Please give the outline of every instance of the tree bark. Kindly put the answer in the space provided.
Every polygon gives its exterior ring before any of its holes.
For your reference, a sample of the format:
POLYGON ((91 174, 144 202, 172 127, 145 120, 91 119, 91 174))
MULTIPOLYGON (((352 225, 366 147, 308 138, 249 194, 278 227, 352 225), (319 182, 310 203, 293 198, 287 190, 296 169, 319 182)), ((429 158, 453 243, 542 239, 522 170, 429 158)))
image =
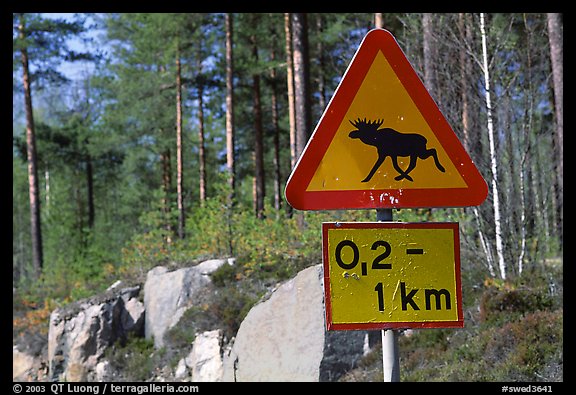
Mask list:
POLYGON ((232 203, 235 193, 235 162, 234 153, 235 149, 234 134, 234 90, 233 79, 234 69, 233 46, 233 14, 227 13, 225 17, 226 33, 226 144, 227 160, 228 182, 230 190, 229 204, 232 203))
MULTIPOLYGON (((255 134, 254 139, 254 168, 255 172, 254 177, 253 199, 254 205, 255 216, 260 219, 264 218, 264 213, 265 179, 263 157, 263 133, 262 116, 260 90, 260 77, 258 73, 254 73, 252 77, 253 79, 253 105, 254 127, 255 134)), ((255 36, 251 36, 252 46, 252 54, 254 62, 258 63, 258 50, 255 36)))
POLYGON ((307 143, 311 133, 311 113, 310 86, 309 63, 308 31, 307 20, 307 14, 303 13, 294 13, 292 18, 293 36, 294 81, 296 133, 296 156, 299 157, 302 153, 307 143))
MULTIPOLYGON (((43 269, 43 250, 40 211, 40 202, 38 182, 37 157, 34 120, 33 115, 32 97, 28 55, 26 47, 21 49, 21 59, 23 70, 23 80, 26 120, 26 134, 27 152, 28 174, 30 213, 31 230, 32 252, 32 259, 34 268, 38 277, 43 269)), ((25 26, 22 18, 20 18, 19 29, 20 39, 25 40, 25 26)))
POLYGON ((436 58, 434 55, 435 51, 435 47, 433 37, 432 14, 428 13, 423 13, 422 16, 423 40, 423 52, 424 74, 424 83, 429 93, 434 97, 437 95, 436 80, 433 66, 436 58))
POLYGON ((556 119, 556 129, 555 138, 556 156, 555 161, 557 184, 556 192, 557 210, 559 220, 558 229, 558 233, 560 240, 560 245, 562 245, 563 235, 563 44, 562 21, 561 14, 555 13, 548 13, 547 16, 551 60, 554 92, 554 103, 556 119))
MULTIPOLYGON (((461 97, 462 103, 462 136, 463 144, 467 152, 471 155, 470 144, 471 118, 469 92, 469 82, 472 77, 472 69, 471 62, 465 50, 465 45, 463 45, 459 52, 461 97)), ((466 42, 471 40, 471 36, 470 25, 467 21, 466 14, 462 13, 459 13, 458 20, 458 30, 460 35, 464 40, 466 42)))
POLYGON ((181 63, 179 50, 178 48, 176 56, 176 108, 177 158, 177 197, 178 219, 178 237, 183 240, 185 236, 185 219, 183 195, 183 161, 182 116, 182 92, 181 69, 181 63))
POLYGON ((290 136, 290 146, 291 168, 294 168, 298 159, 297 152, 296 120, 295 115, 294 84, 294 67, 293 50, 292 27, 292 13, 284 13, 285 29, 285 47, 287 63, 287 90, 288 100, 290 136))
POLYGON ((166 235, 164 240, 166 244, 170 245, 172 241, 172 237, 174 229, 171 220, 171 208, 169 202, 172 187, 171 184, 172 180, 171 173, 171 153, 170 149, 167 149, 161 153, 160 158, 162 169, 162 188, 163 192, 162 203, 162 210, 164 218, 164 228, 166 232, 166 235))
MULTIPOLYGON (((325 70, 324 44, 323 46, 324 40, 320 39, 317 42, 318 75, 318 79, 317 79, 319 98, 318 105, 320 109, 320 114, 322 114, 326 107, 326 88, 325 75, 324 68, 325 70)), ((317 18, 316 20, 317 34, 321 37, 324 30, 324 18, 322 13, 318 13, 316 16, 317 18)))
MULTIPOLYGON (((459 51, 460 75, 460 84, 462 108, 461 110, 462 126, 462 140, 465 150, 472 156, 471 150, 470 135, 472 124, 472 113, 470 109, 470 94, 469 87, 472 76, 472 65, 469 57, 465 49, 471 41, 471 33, 470 24, 465 13, 459 13, 458 18, 458 29, 459 35, 464 41, 459 51)), ((481 220, 481 216, 477 207, 473 207, 472 212, 476 220, 478 232, 478 239, 486 258, 488 271, 491 277, 495 277, 494 264, 494 260, 488 244, 487 237, 484 232, 481 220)))
POLYGON ((376 13, 375 12, 374 17, 375 28, 379 28, 382 29, 383 27, 383 14, 381 13, 376 13))
MULTIPOLYGON (((198 129, 199 151, 199 197, 201 206, 204 206, 206 199, 207 178, 206 167, 206 158, 205 141, 204 122, 203 99, 203 83, 202 78, 198 78, 197 86, 198 102, 198 129)), ((200 43, 198 49, 197 71, 199 76, 201 76, 201 64, 200 43)))
POLYGON ((484 13, 480 13, 480 23, 482 39, 483 63, 483 68, 485 87, 485 94, 487 117, 487 122, 490 151, 490 156, 492 176, 491 184, 492 186, 495 233, 496 249, 501 279, 506 279, 506 264, 504 258, 502 238, 500 205, 498 191, 499 184, 497 162, 495 147, 492 113, 490 82, 490 76, 488 66, 487 41, 484 18, 484 13))
MULTIPOLYGON (((278 216, 281 208, 282 197, 281 196, 281 175, 280 152, 280 145, 279 140, 280 134, 278 108, 277 75, 276 68, 274 67, 270 70, 271 89, 272 93, 271 102, 271 110, 273 130, 274 134, 273 133, 274 154, 273 158, 274 174, 274 207, 278 216)), ((272 47, 270 59, 273 63, 276 59, 276 53, 275 48, 277 36, 275 29, 273 27, 272 35, 272 47)))
MULTIPOLYGON (((424 84, 430 95, 435 98, 437 94, 435 74, 433 66, 435 58, 434 54, 435 48, 433 41, 433 36, 432 15, 429 13, 423 13, 422 16, 423 40, 423 52, 424 74, 424 84)), ((432 207, 424 210, 428 221, 432 221, 432 207)))
POLYGON ((87 188, 88 214, 88 226, 90 229, 94 229, 95 217, 94 194, 93 181, 93 168, 92 159, 89 153, 86 158, 86 166, 87 188))

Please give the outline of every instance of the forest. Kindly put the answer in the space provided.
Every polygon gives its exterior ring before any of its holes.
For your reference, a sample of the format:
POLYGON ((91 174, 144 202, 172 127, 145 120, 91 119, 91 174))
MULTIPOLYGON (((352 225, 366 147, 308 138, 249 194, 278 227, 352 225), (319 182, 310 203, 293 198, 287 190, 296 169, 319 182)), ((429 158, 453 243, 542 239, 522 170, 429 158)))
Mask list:
POLYGON ((529 284, 537 277, 547 284, 555 283, 552 272, 561 270, 563 243, 563 14, 515 13, 135 13, 35 14, 13 13, 13 301, 29 312, 14 325, 26 326, 45 321, 52 308, 102 291, 119 278, 139 278, 156 265, 186 266, 207 257, 237 257, 243 265, 237 281, 260 277, 263 271, 285 279, 303 267, 321 262, 321 222, 326 221, 375 221, 375 210, 301 211, 293 209, 284 198, 285 184, 365 34, 376 26, 390 31, 488 184, 488 198, 478 207, 394 209, 394 221, 459 221, 464 283, 529 284))

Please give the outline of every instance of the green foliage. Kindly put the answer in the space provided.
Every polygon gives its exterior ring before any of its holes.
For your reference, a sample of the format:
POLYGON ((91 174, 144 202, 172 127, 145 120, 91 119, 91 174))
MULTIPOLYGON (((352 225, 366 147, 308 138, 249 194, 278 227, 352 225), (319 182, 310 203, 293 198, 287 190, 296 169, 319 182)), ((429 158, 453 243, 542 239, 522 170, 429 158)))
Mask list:
POLYGON ((527 313, 542 310, 549 310, 554 304, 554 300, 549 294, 545 294, 537 290, 527 289, 499 290, 492 287, 484 292, 480 304, 480 319, 484 322, 490 322, 491 323, 510 319, 514 317, 520 317, 527 313))
POLYGON ((112 368, 116 370, 121 370, 125 381, 130 382, 143 382, 150 378, 153 373, 153 369, 155 365, 155 361, 162 356, 162 350, 154 350, 154 342, 141 337, 130 337, 125 344, 118 342, 107 349, 105 354, 106 358, 110 363, 112 368))

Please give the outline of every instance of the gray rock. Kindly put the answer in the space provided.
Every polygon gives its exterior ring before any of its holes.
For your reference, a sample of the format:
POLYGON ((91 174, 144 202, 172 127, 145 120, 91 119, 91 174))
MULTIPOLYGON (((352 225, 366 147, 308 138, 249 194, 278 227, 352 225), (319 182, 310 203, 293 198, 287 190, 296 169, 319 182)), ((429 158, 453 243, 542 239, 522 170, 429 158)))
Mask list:
POLYGON ((218 329, 196 334, 190 353, 179 361, 174 374, 175 379, 197 382, 216 382, 221 381, 223 372, 223 361, 222 354, 223 334, 222 330, 218 329))
POLYGON ((160 266, 154 268, 148 272, 144 288, 144 303, 146 312, 145 333, 147 339, 153 339, 156 348, 161 348, 164 344, 164 336, 167 330, 175 326, 186 310, 193 306, 200 305, 205 298, 206 289, 211 282, 210 274, 224 264, 230 264, 234 260, 226 259, 215 259, 203 262, 193 267, 184 268, 169 272, 167 268, 160 266))
POLYGON ((221 381, 223 374, 223 360, 222 356, 223 332, 219 329, 202 333, 197 335, 194 341, 191 353, 185 359, 186 364, 191 370, 192 381, 197 382, 216 382, 221 381))
POLYGON ((327 332, 325 323, 323 277, 322 265, 317 265, 303 270, 294 278, 284 283, 273 291, 269 299, 262 301, 251 309, 241 324, 229 353, 224 355, 224 368, 223 381, 303 381, 307 382, 320 381, 333 381, 352 368, 365 351, 364 346, 365 331, 349 331, 327 332))
POLYGON ((142 304, 136 298, 140 287, 134 287, 106 293, 93 298, 81 300, 63 308, 59 308, 51 312, 48 339, 49 380, 85 381, 89 373, 93 371, 107 348, 118 340, 125 341, 131 332, 139 336, 143 335, 144 311, 142 304))
POLYGON ((17 346, 13 346, 13 381, 24 381, 22 378, 27 376, 29 371, 33 368, 35 361, 35 357, 19 350, 17 346))

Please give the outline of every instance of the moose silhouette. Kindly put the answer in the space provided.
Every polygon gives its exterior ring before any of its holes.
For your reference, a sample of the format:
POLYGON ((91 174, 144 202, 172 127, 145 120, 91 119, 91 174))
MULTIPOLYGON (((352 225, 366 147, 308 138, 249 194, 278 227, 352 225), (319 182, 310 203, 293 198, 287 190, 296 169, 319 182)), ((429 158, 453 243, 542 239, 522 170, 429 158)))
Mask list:
POLYGON ((374 165, 367 176, 360 182, 368 182, 387 157, 391 157, 394 169, 400 174, 394 178, 398 181, 404 178, 413 182, 413 178, 409 174, 416 166, 418 158, 422 159, 426 159, 432 156, 436 166, 441 172, 445 172, 444 168, 440 163, 435 148, 426 149, 427 140, 424 136, 413 133, 401 133, 391 128, 378 128, 383 124, 384 120, 376 120, 372 121, 359 118, 355 121, 348 120, 356 129, 349 133, 349 137, 353 139, 360 139, 363 143, 377 148, 378 157, 374 165), (410 161, 408 167, 404 171, 398 164, 398 157, 410 157, 410 161))

